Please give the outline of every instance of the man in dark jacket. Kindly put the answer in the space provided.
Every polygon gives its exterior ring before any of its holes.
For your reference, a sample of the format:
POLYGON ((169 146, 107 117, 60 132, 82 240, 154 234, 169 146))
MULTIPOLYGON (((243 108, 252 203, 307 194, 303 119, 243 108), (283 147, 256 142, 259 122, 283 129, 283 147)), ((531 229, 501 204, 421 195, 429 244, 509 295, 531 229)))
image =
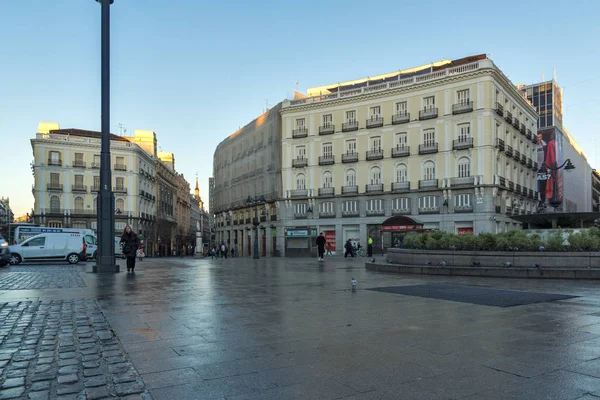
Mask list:
POLYGON ((349 254, 352 257, 354 257, 354 249, 350 239, 348 239, 345 245, 345 253, 344 257, 346 258, 349 254))
POLYGON ((134 272, 135 265, 136 261, 136 253, 139 246, 139 239, 136 233, 132 231, 131 226, 127 225, 123 234, 120 241, 122 248, 123 255, 126 257, 127 265, 127 272, 134 272))
POLYGON ((316 240, 316 242, 318 250, 318 260, 321 261, 323 260, 325 249, 325 245, 326 241, 324 237, 322 231, 316 240))

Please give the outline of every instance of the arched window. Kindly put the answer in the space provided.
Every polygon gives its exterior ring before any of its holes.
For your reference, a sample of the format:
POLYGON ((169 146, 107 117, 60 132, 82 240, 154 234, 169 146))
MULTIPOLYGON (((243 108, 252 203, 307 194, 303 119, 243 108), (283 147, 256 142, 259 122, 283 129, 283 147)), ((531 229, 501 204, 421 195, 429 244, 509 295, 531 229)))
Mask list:
POLYGON ((401 183, 407 182, 408 180, 407 167, 405 164, 399 164, 396 168, 396 182, 401 183))
POLYGON ((115 204, 115 212, 118 214, 120 214, 124 212, 124 200, 121 198, 117 198, 115 204))
POLYGON ((302 190, 306 188, 305 175, 303 174, 300 174, 296 175, 296 189, 298 190, 302 190))
POLYGON ((333 187, 333 180, 332 173, 328 171, 327 171, 323 173, 322 184, 324 188, 328 188, 333 187))
POLYGON ((353 169, 349 169, 346 173, 345 180, 346 186, 355 186, 357 185, 356 174, 355 170, 353 169))
POLYGON ((61 199, 57 196, 51 196, 50 201, 50 206, 51 212, 58 213, 60 212, 61 205, 60 200, 61 199))
POLYGON ((436 175, 435 172, 435 163, 432 161, 428 161, 424 163, 423 168, 423 180, 434 180, 436 175))
POLYGON ((458 161, 457 165, 458 167, 458 177, 470 177, 471 175, 470 166, 470 162, 469 158, 465 157, 461 157, 458 161))
POLYGON ((374 185, 382 183, 381 182, 381 171, 379 167, 372 167, 370 173, 370 184, 374 185))
POLYGON ((82 197, 77 197, 74 199, 74 203, 75 211, 80 212, 82 212, 84 209, 84 201, 82 197))

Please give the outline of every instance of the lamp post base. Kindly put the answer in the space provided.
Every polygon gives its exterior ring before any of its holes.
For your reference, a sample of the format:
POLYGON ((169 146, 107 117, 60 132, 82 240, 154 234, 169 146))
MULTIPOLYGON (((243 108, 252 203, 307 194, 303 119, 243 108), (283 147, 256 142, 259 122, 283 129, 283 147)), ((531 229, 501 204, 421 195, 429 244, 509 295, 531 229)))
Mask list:
POLYGON ((119 273, 120 271, 120 267, 118 264, 114 263, 110 263, 106 264, 102 263, 98 263, 95 265, 93 265, 92 270, 93 273, 119 273))

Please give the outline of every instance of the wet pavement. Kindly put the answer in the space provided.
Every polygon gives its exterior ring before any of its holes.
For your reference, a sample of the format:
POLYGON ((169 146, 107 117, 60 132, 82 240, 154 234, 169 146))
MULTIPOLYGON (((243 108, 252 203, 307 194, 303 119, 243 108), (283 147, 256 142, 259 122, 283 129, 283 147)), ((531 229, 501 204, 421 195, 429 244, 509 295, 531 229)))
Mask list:
POLYGON ((147 259, 137 265, 135 274, 98 275, 91 273, 91 263, 74 266, 20 266, 0 269, 0 398, 94 399, 107 398, 140 399, 501 399, 600 399, 600 299, 597 282, 505 279, 384 274, 366 271, 363 260, 337 258, 319 263, 311 259, 229 259, 223 260, 147 259), (575 296, 525 305, 499 307, 431 297, 421 297, 375 291, 367 289, 411 285, 477 287, 477 295, 495 297, 500 290, 575 296), (358 291, 350 291, 350 279, 358 280, 358 291))

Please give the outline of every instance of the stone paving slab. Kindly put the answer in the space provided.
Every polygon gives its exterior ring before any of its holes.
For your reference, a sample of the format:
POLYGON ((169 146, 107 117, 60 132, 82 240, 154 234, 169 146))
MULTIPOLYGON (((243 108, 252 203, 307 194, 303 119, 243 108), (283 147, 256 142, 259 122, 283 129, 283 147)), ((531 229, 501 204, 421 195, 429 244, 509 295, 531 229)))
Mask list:
POLYGON ((83 288, 87 286, 76 266, 64 265, 48 266, 36 265, 34 266, 13 266, 9 268, 0 270, 0 290, 21 290, 44 289, 83 288))
POLYGON ((29 301, 0 303, 0 399, 24 398, 35 399, 75 399, 79 400, 123 397, 129 399, 152 399, 143 382, 97 304, 95 300, 33 302, 29 301))

